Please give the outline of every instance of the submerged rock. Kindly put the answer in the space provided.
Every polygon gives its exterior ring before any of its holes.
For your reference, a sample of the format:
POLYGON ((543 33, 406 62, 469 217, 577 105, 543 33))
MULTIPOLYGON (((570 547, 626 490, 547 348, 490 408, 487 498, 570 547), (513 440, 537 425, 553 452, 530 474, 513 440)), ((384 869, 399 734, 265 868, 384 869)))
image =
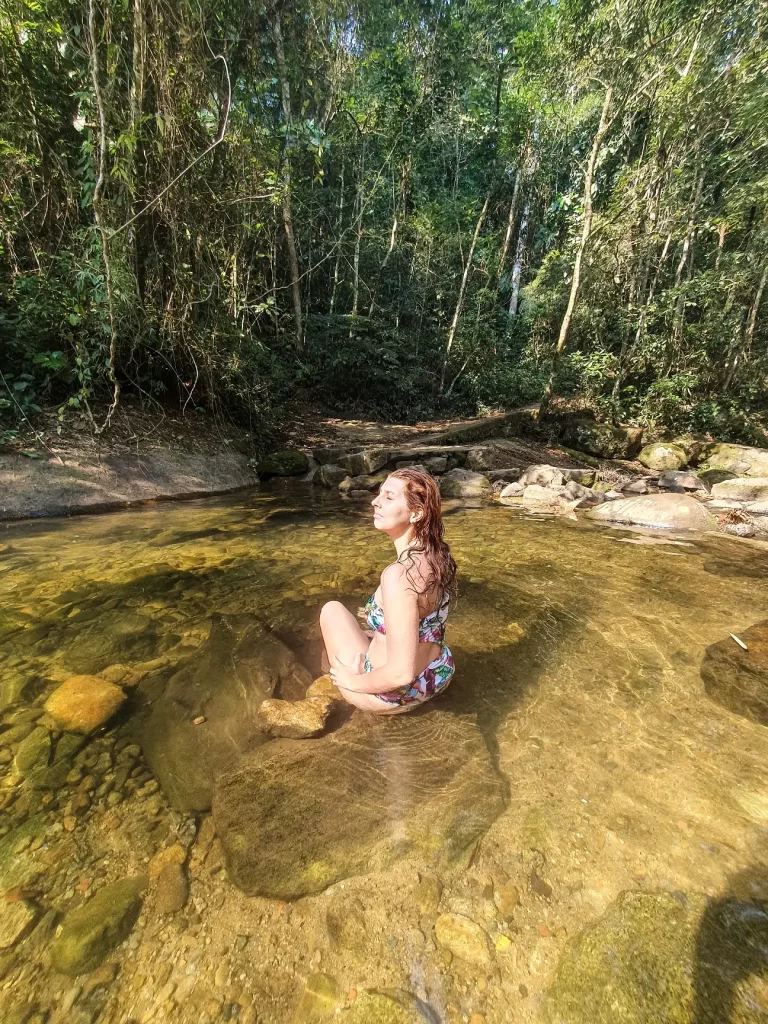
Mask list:
POLYGON ((33 928, 39 915, 38 909, 30 900, 21 899, 14 902, 0 902, 0 950, 7 950, 23 939, 33 928))
POLYGON ((476 497, 489 497, 491 490, 491 485, 487 476, 470 470, 456 468, 443 475, 440 480, 440 488, 441 496, 445 498, 476 497))
POLYGON ((46 702, 45 709, 60 728, 66 731, 89 734, 95 731, 117 712, 126 700, 126 695, 120 687, 94 676, 77 675, 69 678, 53 692, 46 702))
POLYGON ((741 1024, 755 1021, 754 1006, 759 982, 749 976, 762 974, 768 966, 768 914, 760 905, 730 897, 709 901, 705 896, 631 891, 623 893, 601 918, 586 928, 567 945, 543 1005, 542 1019, 549 1024, 656 1024, 698 1024, 727 1022, 741 1024))
POLYGON ((720 499, 730 499, 748 502, 755 502, 768 500, 768 477, 758 478, 731 479, 714 484, 711 490, 713 497, 720 499))
POLYGON ((75 673, 98 674, 102 669, 115 664, 130 664, 149 660, 157 656, 160 650, 161 641, 156 624, 149 617, 119 609, 102 612, 92 624, 78 631, 64 650, 63 655, 66 666, 75 673))
POLYGON ((492 956, 488 934, 484 929, 469 918, 456 913, 443 913, 435 921, 435 935, 438 945, 450 951, 452 955, 476 967, 488 967, 492 962, 492 956))
POLYGON ((701 675, 706 693, 711 700, 730 711, 764 726, 768 726, 768 620, 753 625, 739 636, 747 646, 746 651, 729 636, 707 648, 701 668, 701 675))
POLYGON ((682 469, 688 464, 688 456, 685 450, 679 445, 673 442, 657 442, 646 445, 640 452, 637 457, 640 462, 648 468, 655 471, 674 471, 682 469))
POLYGON ((214 615, 209 637, 170 679, 163 695, 156 701, 149 719, 140 729, 139 738, 146 757, 172 805, 180 811, 203 811, 209 809, 214 782, 220 773, 232 767, 242 755, 266 740, 258 718, 258 707, 282 685, 294 685, 305 691, 312 677, 287 648, 252 615, 232 616, 214 615))
POLYGON ((460 862, 503 809, 503 782, 491 764, 490 754, 474 717, 431 708, 394 717, 356 716, 338 730, 309 743, 298 740, 277 740, 245 757, 236 768, 219 778, 214 793, 213 816, 233 881, 248 894, 289 900, 318 892, 341 879, 374 870, 381 871, 406 857, 416 857, 436 867, 460 862))
POLYGON ((42 727, 36 727, 19 746, 13 763, 14 773, 25 780, 32 789, 56 789, 64 786, 68 774, 72 767, 72 758, 76 755, 86 742, 84 737, 65 733, 56 743, 48 730, 42 727))
POLYGON ((75 976, 94 970, 115 946, 124 940, 132 930, 141 908, 141 895, 146 887, 147 881, 144 875, 107 884, 90 900, 83 906, 68 913, 63 920, 60 931, 50 945, 51 963, 58 972, 75 976))
POLYGON ((257 713, 263 730, 275 736, 298 739, 312 737, 320 734, 324 729, 331 703, 329 699, 322 696, 314 696, 298 701, 288 701, 273 699, 264 700, 257 713))
POLYGON ((291 449, 287 449, 270 454, 259 463, 256 468, 260 476, 290 476, 299 475, 307 472, 309 468, 309 459, 304 452, 291 449))
POLYGON ((335 1012, 342 1002, 342 993, 339 985, 335 978, 326 974, 317 972, 309 976, 293 1017, 292 1024, 310 1024, 334 1016, 335 1012))
POLYGON ((410 993, 398 989, 390 991, 364 991, 359 995, 350 1008, 340 1014, 339 1019, 347 1024, 435 1024, 439 1017, 410 993))
POLYGON ((726 444, 714 444, 704 449, 699 458, 698 469, 708 471, 717 470, 726 471, 733 477, 768 477, 768 449, 726 444))
POLYGON ((587 514, 591 517, 602 521, 666 529, 715 530, 717 526, 716 520, 696 498, 684 494, 662 493, 614 500, 590 510, 587 514))

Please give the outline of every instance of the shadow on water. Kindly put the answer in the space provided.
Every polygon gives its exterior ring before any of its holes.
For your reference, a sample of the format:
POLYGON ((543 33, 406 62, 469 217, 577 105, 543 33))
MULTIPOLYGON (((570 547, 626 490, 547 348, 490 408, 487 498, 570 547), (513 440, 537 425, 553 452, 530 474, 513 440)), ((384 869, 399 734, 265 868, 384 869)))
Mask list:
POLYGON ((768 998, 757 1003, 753 994, 739 991, 742 984, 751 976, 768 976, 768 865, 757 865, 730 877, 725 893, 710 901, 701 920, 697 937, 694 985, 694 1009, 692 1024, 735 1024, 736 1020, 768 1020, 768 998), (739 1015, 733 1020, 739 1003, 745 1008, 746 1016, 739 1015))

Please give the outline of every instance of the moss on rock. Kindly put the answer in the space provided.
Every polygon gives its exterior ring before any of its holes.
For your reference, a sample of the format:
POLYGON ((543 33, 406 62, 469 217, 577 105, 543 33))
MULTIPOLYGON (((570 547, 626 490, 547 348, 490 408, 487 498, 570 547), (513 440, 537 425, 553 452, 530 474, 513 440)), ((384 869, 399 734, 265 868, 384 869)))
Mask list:
POLYGON ((288 476, 299 475, 307 472, 309 468, 309 460, 306 454, 300 451, 288 449, 272 453, 263 459, 256 467, 258 473, 263 476, 288 476))

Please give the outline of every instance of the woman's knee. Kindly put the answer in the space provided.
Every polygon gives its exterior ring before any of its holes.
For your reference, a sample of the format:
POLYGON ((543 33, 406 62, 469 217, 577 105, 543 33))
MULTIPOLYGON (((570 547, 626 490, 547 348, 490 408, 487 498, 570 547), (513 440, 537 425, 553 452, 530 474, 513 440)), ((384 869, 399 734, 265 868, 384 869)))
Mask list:
POLYGON ((321 626, 328 623, 337 618, 341 612, 346 610, 341 602, 337 601, 329 601, 322 606, 320 613, 320 620, 321 626))

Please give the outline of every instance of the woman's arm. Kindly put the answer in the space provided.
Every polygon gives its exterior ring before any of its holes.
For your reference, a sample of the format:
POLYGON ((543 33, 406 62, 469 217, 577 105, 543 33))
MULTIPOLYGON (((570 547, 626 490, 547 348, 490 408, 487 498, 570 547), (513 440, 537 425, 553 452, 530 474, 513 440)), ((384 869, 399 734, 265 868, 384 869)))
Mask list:
POLYGON ((402 564, 396 563, 386 568, 381 578, 382 605, 387 633, 387 661, 385 665, 368 673, 356 673, 333 658, 332 674, 339 688, 372 694, 383 693, 411 683, 416 674, 419 621, 418 596, 413 589, 402 564))

